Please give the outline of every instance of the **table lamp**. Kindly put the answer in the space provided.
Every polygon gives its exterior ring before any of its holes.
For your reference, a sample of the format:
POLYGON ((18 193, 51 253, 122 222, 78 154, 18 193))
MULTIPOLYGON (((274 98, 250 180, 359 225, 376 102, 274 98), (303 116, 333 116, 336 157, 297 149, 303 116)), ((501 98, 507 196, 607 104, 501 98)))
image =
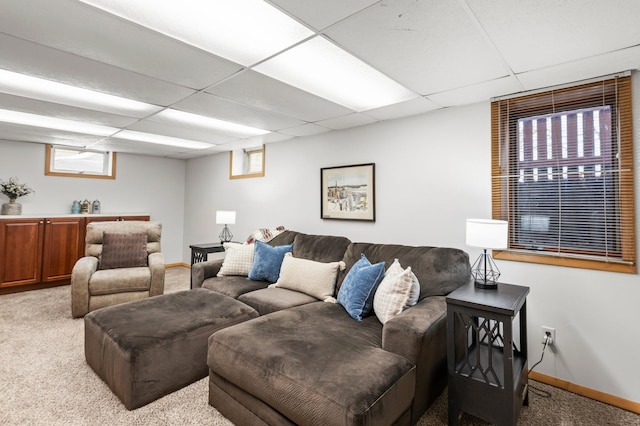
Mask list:
POLYGON ((478 258, 473 265, 471 269, 471 274, 475 281, 476 288, 493 289, 497 289, 497 280, 501 274, 497 266, 491 256, 487 251, 489 249, 504 249, 508 248, 508 221, 485 219, 467 219, 466 224, 466 244, 473 247, 479 247, 483 249, 483 253, 478 258))
POLYGON ((233 235, 228 227, 229 224, 235 224, 236 216, 236 211, 229 211, 217 210, 216 213, 216 224, 223 224, 224 227, 219 236, 221 243, 228 242, 232 241, 233 235))

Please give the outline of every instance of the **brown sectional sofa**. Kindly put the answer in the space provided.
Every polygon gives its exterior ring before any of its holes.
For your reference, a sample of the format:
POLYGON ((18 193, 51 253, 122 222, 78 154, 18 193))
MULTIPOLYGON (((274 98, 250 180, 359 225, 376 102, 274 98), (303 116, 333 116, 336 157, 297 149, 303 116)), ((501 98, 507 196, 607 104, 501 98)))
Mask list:
POLYGON ((309 235, 287 230, 268 243, 272 246, 293 244, 293 257, 322 262, 344 261, 346 269, 338 274, 336 293, 351 268, 363 253, 373 264, 384 260, 387 267, 397 258, 404 267, 410 266, 421 284, 419 302, 383 325, 373 314, 357 322, 338 304, 324 302, 303 293, 283 288, 267 288, 268 282, 250 280, 242 276, 216 276, 222 265, 221 260, 198 263, 192 266, 193 286, 218 292, 251 306, 261 316, 215 332, 209 339, 208 362, 210 383, 209 403, 236 424, 291 425, 370 425, 415 424, 432 402, 445 389, 447 378, 446 355, 446 295, 469 281, 470 269, 468 256, 464 251, 451 248, 419 247, 385 244, 353 243, 343 237, 309 235))

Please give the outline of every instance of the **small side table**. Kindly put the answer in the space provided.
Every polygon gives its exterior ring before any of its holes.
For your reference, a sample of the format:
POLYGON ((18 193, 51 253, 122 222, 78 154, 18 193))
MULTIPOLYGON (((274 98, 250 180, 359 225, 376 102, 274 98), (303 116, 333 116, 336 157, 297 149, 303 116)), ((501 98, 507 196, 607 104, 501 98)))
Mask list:
MULTIPOLYGON (((208 254, 211 253, 224 252, 224 246, 220 243, 205 243, 203 244, 198 244, 190 245, 191 253, 191 265, 201 262, 208 260, 208 254)), ((190 281, 190 288, 193 288, 192 279, 190 281)))
POLYGON ((478 289, 471 283, 447 295, 447 329, 449 426, 458 425, 459 412, 463 411, 499 426, 509 426, 516 425, 522 405, 528 405, 528 371, 526 315, 526 298, 529 292, 528 287, 499 283, 497 289, 478 289), (514 340, 514 328, 519 332, 514 340))

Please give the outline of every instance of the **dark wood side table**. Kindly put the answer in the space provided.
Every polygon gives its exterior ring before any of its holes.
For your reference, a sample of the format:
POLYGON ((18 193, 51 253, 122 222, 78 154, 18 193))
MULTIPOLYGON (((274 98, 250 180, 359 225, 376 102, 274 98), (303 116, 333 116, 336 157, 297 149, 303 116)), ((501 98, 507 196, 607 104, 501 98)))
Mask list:
POLYGON ((475 288, 473 282, 447 295, 447 325, 449 425, 457 425, 460 410, 499 426, 516 425, 522 405, 528 405, 528 375, 526 309, 526 298, 529 292, 528 287, 499 283, 496 290, 475 288), (519 333, 514 340, 514 327, 519 333))
MULTIPOLYGON (((224 252, 224 246, 220 243, 205 243, 203 244, 198 244, 190 245, 191 253, 191 265, 201 262, 208 260, 208 254, 211 253, 224 252)), ((193 288, 192 279, 190 281, 190 288, 193 288)))

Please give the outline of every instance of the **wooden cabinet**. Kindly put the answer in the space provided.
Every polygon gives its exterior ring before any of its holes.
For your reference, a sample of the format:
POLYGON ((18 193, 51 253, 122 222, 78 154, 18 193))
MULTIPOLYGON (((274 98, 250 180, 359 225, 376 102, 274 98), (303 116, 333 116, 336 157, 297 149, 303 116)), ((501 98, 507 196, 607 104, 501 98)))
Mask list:
POLYGON ((0 221, 0 288, 40 283, 41 278, 41 269, 43 250, 44 219, 18 219, 9 221, 4 220, 0 221))
POLYGON ((84 256, 86 223, 94 221, 135 220, 150 220, 150 215, 79 216, 72 215, 67 217, 45 218, 6 219, 0 218, 0 294, 16 291, 46 287, 69 283, 72 270, 77 260, 84 256))
POLYGON ((71 278, 71 272, 76 262, 84 254, 85 218, 53 218, 51 219, 45 219, 44 244, 42 270, 42 282, 53 282, 63 280, 67 280, 71 278))

